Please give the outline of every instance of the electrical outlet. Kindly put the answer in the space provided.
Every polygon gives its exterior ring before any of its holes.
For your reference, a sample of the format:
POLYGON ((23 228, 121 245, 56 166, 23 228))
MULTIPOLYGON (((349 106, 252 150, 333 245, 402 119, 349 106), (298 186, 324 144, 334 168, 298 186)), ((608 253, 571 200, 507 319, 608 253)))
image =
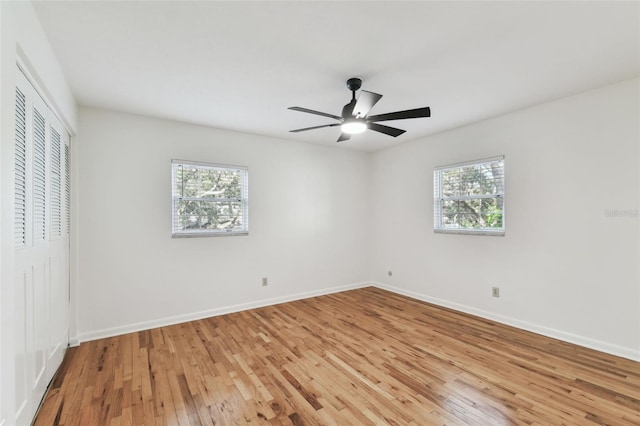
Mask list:
POLYGON ((392 276, 393 274, 392 270, 388 270, 387 272, 388 276, 392 276))
POLYGON ((263 277, 262 280, 262 286, 268 286, 268 279, 267 277, 263 277))
POLYGON ((498 287, 492 287, 492 296, 498 298, 500 297, 500 288, 498 287))

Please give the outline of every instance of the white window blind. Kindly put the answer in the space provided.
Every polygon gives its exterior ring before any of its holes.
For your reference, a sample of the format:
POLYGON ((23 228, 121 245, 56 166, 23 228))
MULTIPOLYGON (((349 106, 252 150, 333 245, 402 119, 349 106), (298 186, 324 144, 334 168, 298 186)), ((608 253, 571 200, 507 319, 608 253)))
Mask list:
POLYGON ((15 243, 15 248, 21 248, 26 246, 26 149, 26 99, 24 94, 16 87, 16 106, 15 129, 15 149, 14 168, 15 192, 14 196, 15 212, 14 221, 15 243))
POLYGON ((69 235, 70 231, 70 219, 71 197, 71 189, 70 150, 70 146, 66 144, 64 146, 65 178, 65 207, 66 229, 66 234, 69 235))
POLYGON ((35 107, 33 110, 33 240, 34 244, 46 240, 46 140, 45 131, 46 133, 45 118, 35 107))
POLYGON ((62 216, 61 173, 61 135, 52 127, 50 127, 51 142, 50 169, 51 176, 50 195, 50 238, 56 238, 62 236, 62 216))
POLYGON ((241 235, 248 235, 248 168, 241 166, 231 166, 179 160, 172 160, 172 233, 173 237, 196 236, 241 235))
POLYGON ((504 203, 504 156, 439 167, 434 170, 434 232, 468 233, 475 234, 504 235, 505 226, 504 203))

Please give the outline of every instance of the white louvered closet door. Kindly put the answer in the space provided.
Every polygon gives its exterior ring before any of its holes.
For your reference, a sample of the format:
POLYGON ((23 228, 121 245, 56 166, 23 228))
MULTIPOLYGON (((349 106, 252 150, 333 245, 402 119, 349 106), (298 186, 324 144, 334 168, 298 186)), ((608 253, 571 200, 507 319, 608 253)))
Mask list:
POLYGON ((69 209, 70 205, 69 144, 68 134, 40 96, 19 69, 17 69, 14 192, 15 208, 14 224, 15 248, 15 361, 15 401, 16 425, 30 424, 47 387, 61 362, 68 343, 69 281, 69 209))

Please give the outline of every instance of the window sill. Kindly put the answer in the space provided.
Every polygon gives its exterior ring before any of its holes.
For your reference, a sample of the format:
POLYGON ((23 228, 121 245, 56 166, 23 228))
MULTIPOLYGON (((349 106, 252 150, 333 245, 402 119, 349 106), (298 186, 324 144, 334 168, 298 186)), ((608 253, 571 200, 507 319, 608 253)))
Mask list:
POLYGON ((250 232, 246 231, 247 232, 227 232, 205 233, 200 232, 186 233, 176 233, 172 234, 171 238, 190 238, 213 237, 218 237, 241 236, 248 236, 250 232))
POLYGON ((486 230, 457 229, 434 229, 434 233, 451 234, 473 235, 496 236, 505 236, 505 231, 503 230, 496 231, 486 230))

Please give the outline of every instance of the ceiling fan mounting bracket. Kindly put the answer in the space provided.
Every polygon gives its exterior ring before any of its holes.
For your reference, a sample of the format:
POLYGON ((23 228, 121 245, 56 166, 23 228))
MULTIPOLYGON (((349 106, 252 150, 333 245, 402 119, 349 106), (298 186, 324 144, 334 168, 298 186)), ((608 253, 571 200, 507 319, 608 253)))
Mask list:
POLYGON ((347 87, 350 91, 354 92, 360 89, 362 84, 362 80, 359 78, 349 78, 346 83, 347 87))

